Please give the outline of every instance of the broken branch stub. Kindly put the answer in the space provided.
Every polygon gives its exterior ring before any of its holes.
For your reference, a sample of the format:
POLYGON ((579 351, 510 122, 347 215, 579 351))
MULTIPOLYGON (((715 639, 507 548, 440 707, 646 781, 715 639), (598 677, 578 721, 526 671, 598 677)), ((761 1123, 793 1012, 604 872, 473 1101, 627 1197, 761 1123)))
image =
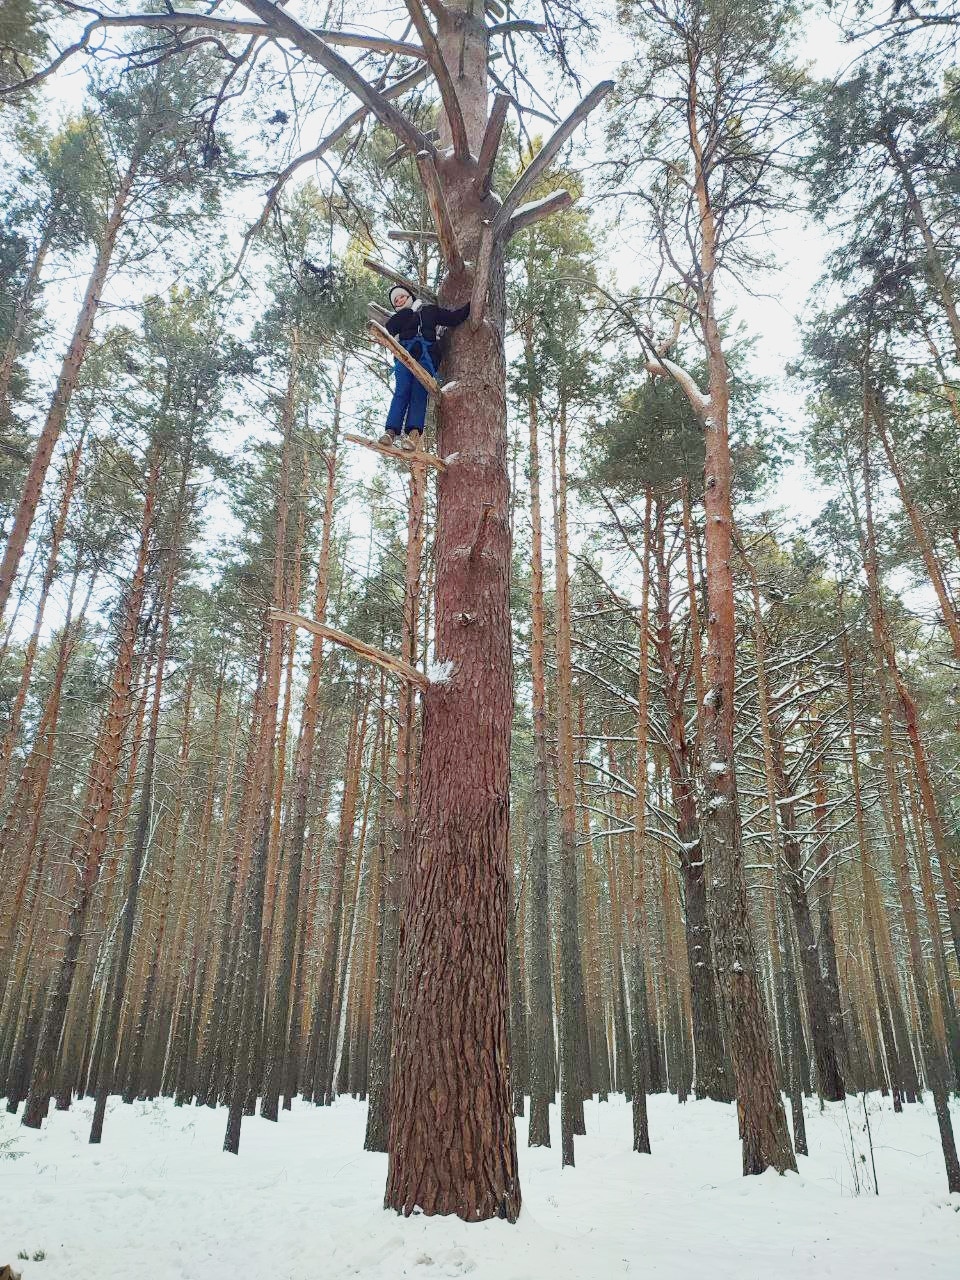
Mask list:
POLYGON ((574 199, 565 188, 551 193, 542 199, 521 205, 509 220, 507 231, 508 238, 520 230, 564 210, 574 203, 574 199))
POLYGON ((498 152, 507 114, 511 99, 506 93, 496 93, 493 104, 482 139, 477 172, 473 183, 476 194, 482 199, 489 193, 492 174, 498 152))
POLYGON ((402 660, 357 638, 325 624, 319 623, 299 613, 273 609, 270 614, 274 620, 291 624, 346 648, 394 675, 409 682, 422 691, 426 691, 430 686, 430 681, 424 673, 402 660))

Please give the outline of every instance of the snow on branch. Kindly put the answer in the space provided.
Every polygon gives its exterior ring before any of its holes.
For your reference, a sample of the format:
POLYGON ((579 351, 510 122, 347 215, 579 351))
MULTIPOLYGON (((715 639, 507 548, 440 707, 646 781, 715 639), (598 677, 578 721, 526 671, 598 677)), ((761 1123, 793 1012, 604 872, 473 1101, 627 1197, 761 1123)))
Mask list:
MULTIPOLYGON (((496 247, 512 233, 514 218, 525 198, 542 178, 565 143, 593 110, 613 88, 613 81, 604 81, 595 87, 558 127, 516 181, 492 220, 484 226, 475 273, 471 302, 470 325, 473 332, 478 330, 484 318, 490 281, 491 264, 496 247)), ((492 114, 482 145, 482 157, 487 157, 475 181, 476 190, 489 188, 489 175, 496 153, 496 146, 486 146, 495 119, 492 114)), ((503 121, 499 119, 499 128, 495 139, 497 146, 503 121)), ((539 217, 556 210, 543 210, 539 217)), ((500 108, 505 118, 506 103, 500 108)), ((501 102, 498 95, 495 111, 501 102)))
POLYGON ((711 407, 711 399, 701 391, 693 377, 679 365, 663 356, 649 360, 645 364, 646 371, 655 376, 668 376, 681 388, 701 422, 705 422, 711 407))
POLYGON ((492 223, 494 236, 506 233, 511 217, 545 174, 562 148, 572 135, 614 87, 614 81, 608 80, 597 85, 558 127, 525 169, 506 196, 492 223))
POLYGON ((519 207, 510 219, 508 227, 508 236, 511 236, 521 229, 553 215, 569 207, 574 203, 574 199, 566 189, 560 189, 539 200, 525 204, 519 207))

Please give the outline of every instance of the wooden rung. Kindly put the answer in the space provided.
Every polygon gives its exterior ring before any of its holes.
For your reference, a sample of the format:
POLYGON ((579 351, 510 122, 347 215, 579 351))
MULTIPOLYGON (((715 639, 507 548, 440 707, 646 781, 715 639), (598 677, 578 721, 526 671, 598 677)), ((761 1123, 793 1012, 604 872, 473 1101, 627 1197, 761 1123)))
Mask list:
POLYGON ((409 278, 371 257, 367 256, 364 260, 364 265, 370 270, 393 284, 399 284, 409 291, 413 296, 433 302, 437 301, 436 293, 416 283, 409 278))
POLYGON ((389 350, 394 357, 407 367, 416 379, 425 387, 428 392, 436 397, 441 396, 441 388, 431 374, 402 346, 393 338, 383 326, 376 321, 370 320, 368 324, 370 333, 373 339, 389 350))
POLYGON ((420 464, 428 466, 442 472, 446 470, 446 463, 438 456, 418 450, 409 452, 393 446, 384 446, 375 441, 350 433, 344 433, 344 439, 362 446, 391 460, 410 465, 420 464))
POLYGON ((388 238, 394 241, 407 242, 437 242, 439 237, 436 232, 394 229, 387 232, 388 238))

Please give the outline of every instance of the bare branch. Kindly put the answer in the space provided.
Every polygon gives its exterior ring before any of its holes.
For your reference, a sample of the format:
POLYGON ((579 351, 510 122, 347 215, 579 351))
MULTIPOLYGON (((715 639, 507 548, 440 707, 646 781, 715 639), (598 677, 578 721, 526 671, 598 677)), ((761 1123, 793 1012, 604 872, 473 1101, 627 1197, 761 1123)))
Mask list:
POLYGON ((559 126, 522 173, 505 199, 492 224, 493 234, 498 237, 506 232, 511 218, 523 200, 543 176, 564 145, 584 120, 614 87, 614 82, 608 80, 597 85, 559 126))
POLYGON ((473 183, 475 191, 480 198, 484 198, 489 192, 492 173, 499 148, 510 99, 509 95, 498 93, 495 97, 482 140, 477 173, 473 183))
MULTIPOLYGON (((257 220, 244 234, 242 247, 236 263, 231 271, 221 284, 233 277, 242 265, 251 241, 262 230, 278 201, 283 188, 292 175, 305 165, 320 159, 324 154, 364 121, 368 113, 367 107, 360 107, 354 111, 321 140, 317 146, 295 158, 280 172, 269 191, 263 208, 257 220)), ((424 66, 382 91, 385 98, 397 98, 424 80, 429 73, 428 67, 424 66)))
MULTIPOLYGON (((50 64, 35 75, 3 90, 3 94, 28 89, 54 73, 75 54, 88 47, 91 36, 98 30, 133 28, 180 30, 194 29, 229 35, 244 35, 269 39, 276 38, 276 32, 271 25, 174 10, 163 13, 142 13, 98 16, 86 26, 79 39, 61 52, 50 64)), ((420 59, 427 58, 424 49, 417 45, 362 33, 316 28, 309 33, 331 44, 360 48, 420 59)))
POLYGON ((424 242, 437 243, 439 238, 436 232, 415 230, 392 229, 387 232, 388 239, 399 242, 411 242, 420 243, 424 242))
POLYGON ((450 127, 455 157, 461 161, 466 161, 470 155, 469 144, 461 107, 453 79, 443 57, 438 41, 420 5, 420 0, 405 0, 407 10, 421 40, 426 58, 435 75, 443 106, 450 127))
POLYGON ((363 260, 364 265, 371 271, 392 284, 398 284, 404 287, 412 296, 426 299, 432 302, 436 302, 436 294, 425 287, 420 285, 404 275, 371 257, 367 256, 363 260))
POLYGON ((433 147, 424 134, 386 98, 384 94, 372 86, 344 59, 272 0, 242 0, 244 6, 254 12, 278 34, 285 36, 350 90, 401 141, 415 151, 425 150, 432 151, 433 147))
POLYGON ((565 188, 552 193, 540 200, 523 205, 517 209, 508 224, 507 235, 511 236, 523 228, 555 214, 569 207, 574 203, 574 199, 565 188))
POLYGON ((464 263, 433 156, 428 152, 419 152, 415 158, 436 229, 441 251, 445 261, 450 270, 456 272, 462 271, 464 263))
POLYGON ((546 33, 547 29, 545 24, 523 19, 515 19, 496 24, 489 29, 490 37, 519 33, 539 34, 546 33))
POLYGON ((471 565, 475 565, 482 551, 487 539, 488 523, 492 508, 492 503, 484 501, 468 554, 468 559, 471 565))
POLYGON ((407 681, 424 692, 430 687, 430 681, 425 674, 407 663, 353 636, 297 613, 273 609, 270 616, 278 621, 290 623, 324 639, 336 643, 382 668, 391 674, 407 681))

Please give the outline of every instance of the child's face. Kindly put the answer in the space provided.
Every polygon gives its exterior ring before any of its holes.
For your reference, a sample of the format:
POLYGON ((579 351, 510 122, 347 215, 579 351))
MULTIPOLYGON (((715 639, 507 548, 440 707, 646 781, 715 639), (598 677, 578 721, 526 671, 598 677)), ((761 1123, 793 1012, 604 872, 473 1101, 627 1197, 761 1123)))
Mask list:
POLYGON ((410 304, 410 295, 404 292, 396 292, 393 297, 394 310, 399 310, 404 308, 410 304))

